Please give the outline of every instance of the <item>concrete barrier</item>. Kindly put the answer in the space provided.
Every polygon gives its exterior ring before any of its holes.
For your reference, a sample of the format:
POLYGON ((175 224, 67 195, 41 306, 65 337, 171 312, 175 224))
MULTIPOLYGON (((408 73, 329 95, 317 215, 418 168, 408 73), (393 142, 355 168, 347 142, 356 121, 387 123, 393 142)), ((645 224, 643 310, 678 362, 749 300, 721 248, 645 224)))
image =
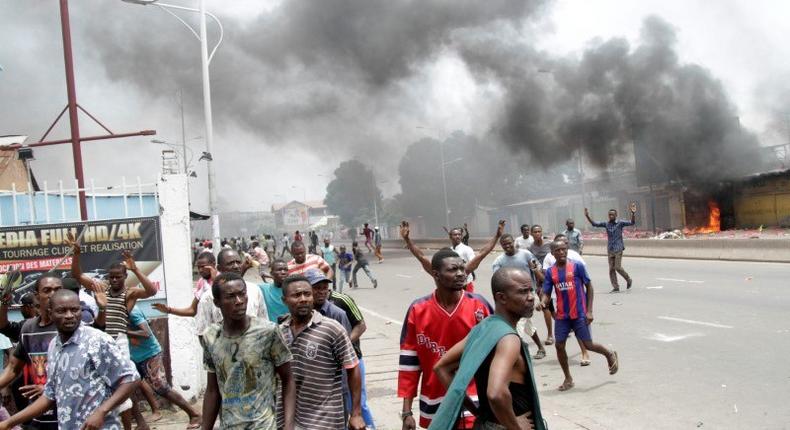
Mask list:
MULTIPOLYGON (((625 239, 625 255, 631 257, 669 258, 686 259, 778 262, 790 263, 790 240, 786 239, 690 239, 668 240, 642 239, 625 239)), ((584 255, 606 255, 606 240, 602 239, 585 239, 584 255)), ((414 239, 415 243, 422 248, 436 249, 447 246, 449 242, 446 238, 433 238, 429 239, 414 239)), ((402 248, 403 244, 402 240, 387 240, 382 244, 387 248, 402 248)), ((484 245, 488 239, 470 239, 469 245, 477 250, 484 245)))

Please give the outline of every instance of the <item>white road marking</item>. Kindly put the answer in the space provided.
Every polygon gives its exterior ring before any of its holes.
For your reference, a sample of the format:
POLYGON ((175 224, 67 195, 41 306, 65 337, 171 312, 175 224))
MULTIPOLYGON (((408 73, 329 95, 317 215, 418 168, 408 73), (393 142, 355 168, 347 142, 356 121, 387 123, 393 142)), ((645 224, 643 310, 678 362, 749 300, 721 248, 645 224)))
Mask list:
POLYGON ((661 286, 653 286, 649 287, 646 287, 646 289, 662 289, 665 287, 661 286))
POLYGON ((360 310, 373 316, 381 319, 392 324, 397 324, 398 326, 402 326, 403 324, 402 322, 388 317, 383 315, 376 312, 360 306, 358 306, 360 310))
POLYGON ((715 323, 700 321, 679 318, 666 316, 658 316, 657 318, 670 321, 681 322, 691 324, 700 325, 718 328, 726 328, 730 329, 735 327, 732 326, 715 323))
POLYGON ((689 280, 670 278, 656 278, 657 280, 664 281, 680 282, 685 283, 701 284, 705 282, 704 281, 694 280, 689 280))
POLYGON ((653 335, 647 338, 647 339, 659 341, 668 343, 686 339, 692 337, 704 336, 700 333, 692 333, 683 335, 671 336, 660 333, 654 333, 653 335))
POLYGON ((411 275, 397 274, 396 275, 397 277, 406 278, 412 278, 412 276, 411 275))

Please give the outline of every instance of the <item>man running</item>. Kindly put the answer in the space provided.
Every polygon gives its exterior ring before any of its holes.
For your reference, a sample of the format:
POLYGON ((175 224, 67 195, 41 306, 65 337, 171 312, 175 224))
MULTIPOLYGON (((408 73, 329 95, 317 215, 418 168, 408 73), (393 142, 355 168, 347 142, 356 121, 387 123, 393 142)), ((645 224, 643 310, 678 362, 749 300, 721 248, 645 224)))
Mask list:
MULTIPOLYGON (((290 314, 281 325, 280 329, 293 356, 292 373, 298 393, 295 410, 295 426, 300 429, 361 430, 366 426, 361 414, 360 397, 361 378, 357 358, 345 329, 337 322, 323 316, 314 309, 313 289, 307 278, 301 275, 289 276, 283 283, 284 299, 289 308, 290 314), (352 400, 350 418, 346 421, 343 403, 342 375, 345 371, 352 400)), ((282 408, 278 406, 278 421, 282 423, 282 408)))
MULTIPOLYGON (((427 429, 447 390, 433 371, 434 366, 445 352, 465 337, 475 325, 479 323, 493 311, 490 305, 482 296, 465 291, 467 271, 462 258, 448 247, 435 252, 430 262, 431 272, 436 288, 433 294, 415 300, 410 306, 406 314, 401 335, 398 380, 398 397, 403 398, 401 417, 403 430, 412 430, 416 428, 412 407, 420 385, 419 398, 419 426, 427 429)), ((464 411, 464 418, 458 428, 472 428, 474 417, 470 411, 464 411)), ((473 401, 478 397, 475 385, 470 385, 466 392, 473 401)), ((404 222, 401 228, 406 230, 404 237, 408 237, 408 225, 404 222)))
POLYGON ((275 413, 275 393, 279 378, 283 411, 282 429, 294 430, 294 407, 296 400, 296 393, 292 370, 292 356, 278 327, 266 319, 247 315, 248 290, 245 281, 238 274, 229 272, 217 277, 212 286, 212 294, 222 316, 222 322, 213 324, 205 331, 201 339, 203 350, 203 362, 208 374, 206 391, 203 403, 203 429, 212 429, 219 414, 222 429, 232 428, 274 430, 278 428, 275 413))
POLYGON ((49 344, 47 366, 48 379, 41 395, 26 408, 0 424, 0 429, 4 430, 41 415, 58 405, 57 421, 59 429, 83 429, 87 430, 110 429, 121 429, 116 409, 138 388, 140 378, 131 360, 121 352, 115 339, 97 329, 81 324, 81 307, 78 295, 72 291, 61 289, 53 294, 47 306, 58 333, 49 344))
POLYGON ((338 267, 339 273, 336 277, 337 283, 337 291, 342 293, 344 284, 346 283, 353 287, 351 274, 354 258, 353 254, 347 251, 345 245, 341 245, 339 248, 338 259, 338 267))
MULTIPOLYGON (((581 339, 577 339, 582 355, 580 362, 580 366, 585 367, 591 364, 589 353, 581 339)), ((568 247, 567 254, 567 260, 581 265, 587 268, 586 264, 581 255, 568 247)), ((542 265, 543 272, 547 270, 552 266, 556 264, 556 259, 552 253, 549 253, 544 259, 542 265)), ((568 245, 568 238, 563 234, 557 234, 554 238, 555 241, 561 241, 568 245)), ((552 317, 554 317, 554 310, 552 307, 550 310, 552 317)))
POLYGON ((467 337, 452 347, 436 364, 434 369, 438 377, 448 390, 430 426, 431 430, 452 430, 464 400, 466 388, 473 378, 478 389, 479 404, 474 425, 474 429, 545 429, 532 366, 527 349, 516 332, 517 321, 530 318, 533 312, 535 297, 531 274, 521 269, 510 267, 495 272, 491 281, 491 287, 496 306, 495 313, 473 328, 467 337))
POLYGON ((330 265, 320 256, 313 254, 308 254, 304 243, 300 241, 295 241, 291 246, 291 250, 290 252, 293 258, 288 264, 289 275, 303 274, 309 270, 313 269, 317 269, 323 272, 329 278, 333 278, 333 271, 330 265))
MULTIPOLYGON (((503 249, 504 253, 497 257, 492 266, 493 272, 496 273, 501 269, 506 268, 514 268, 519 269, 529 274, 532 280, 532 284, 542 283, 543 277, 542 271, 538 265, 534 256, 528 251, 524 249, 516 249, 514 243, 513 237, 509 234, 504 234, 500 239, 500 245, 503 249)), ((518 322, 517 326, 519 334, 523 333, 527 337, 531 337, 538 347, 538 350, 534 357, 536 359, 542 359, 547 355, 543 344, 531 320, 532 312, 530 309, 530 318, 521 318, 518 322)))
POLYGON ((593 301, 594 293, 592 284, 583 265, 576 263, 567 259, 567 244, 562 241, 556 241, 551 244, 552 253, 558 262, 546 271, 543 289, 542 307, 548 306, 553 291, 556 297, 556 347, 558 359, 565 377, 563 383, 559 386, 559 391, 567 391, 575 386, 569 370, 568 360, 565 344, 569 334, 572 330, 576 338, 584 343, 587 350, 603 355, 607 358, 610 376, 618 372, 619 366, 617 352, 611 351, 604 346, 593 342, 589 326, 593 321, 593 301))
POLYGON ((625 247, 623 241, 623 231, 624 227, 635 225, 635 215, 637 207, 635 202, 631 202, 629 208, 631 215, 629 221, 621 220, 617 220, 617 210, 611 208, 608 213, 608 222, 597 222, 593 221, 587 208, 584 209, 585 216, 593 227, 605 228, 607 233, 607 242, 608 260, 610 281, 612 286, 611 293, 616 293, 620 291, 617 275, 619 273, 627 281, 627 289, 632 288, 632 279, 622 266, 622 257, 625 247))
POLYGON ((357 273, 361 268, 363 270, 372 283, 374 289, 377 288, 378 282, 371 270, 367 259, 356 242, 352 242, 352 252, 356 263, 354 266, 352 273, 352 281, 349 288, 359 288, 357 273))
POLYGON ((578 254, 582 254, 583 250, 583 239, 581 231, 575 227, 575 221, 570 218, 566 220, 566 230, 562 233, 568 238, 569 251, 572 250, 578 253, 578 254))
MULTIPOLYGON (((477 269, 483 260, 494 248, 498 240, 503 235, 505 224, 505 220, 500 220, 494 236, 480 251, 480 253, 475 255, 473 250, 468 247, 461 249, 468 254, 466 258, 454 250, 464 246, 461 241, 461 234, 460 230, 455 228, 450 231, 450 238, 455 248, 448 248, 460 256, 464 262, 464 269, 467 274, 467 280, 466 291, 473 292, 474 288, 472 281, 472 272, 477 269), (467 252, 471 249, 471 255, 467 252)), ((423 268, 429 275, 433 276, 434 270, 431 262, 413 242, 410 237, 410 229, 408 221, 402 221, 400 229, 401 236, 410 251, 420 263, 423 268)))
POLYGON ((189 423, 186 429, 200 429, 202 417, 179 393, 172 389, 167 380, 162 349, 160 344, 154 335, 142 311, 136 305, 129 314, 130 327, 127 331, 131 359, 135 364, 141 378, 145 380, 157 394, 177 406, 189 416, 189 423))
POLYGON ((365 238, 365 243, 364 243, 368 250, 368 253, 372 252, 372 246, 373 230, 370 228, 368 223, 364 223, 362 233, 365 238))

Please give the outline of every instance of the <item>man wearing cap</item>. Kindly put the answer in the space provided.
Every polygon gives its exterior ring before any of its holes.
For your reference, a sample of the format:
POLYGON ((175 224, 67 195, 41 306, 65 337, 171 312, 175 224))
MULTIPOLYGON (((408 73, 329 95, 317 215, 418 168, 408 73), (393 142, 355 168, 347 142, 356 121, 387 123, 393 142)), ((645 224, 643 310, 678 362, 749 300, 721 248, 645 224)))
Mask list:
POLYGON ((312 269, 303 274, 308 280, 312 287, 313 293, 314 309, 324 316, 334 320, 341 324, 346 331, 347 335, 351 333, 352 328, 348 318, 345 312, 328 299, 331 291, 329 285, 331 281, 319 270, 312 269))

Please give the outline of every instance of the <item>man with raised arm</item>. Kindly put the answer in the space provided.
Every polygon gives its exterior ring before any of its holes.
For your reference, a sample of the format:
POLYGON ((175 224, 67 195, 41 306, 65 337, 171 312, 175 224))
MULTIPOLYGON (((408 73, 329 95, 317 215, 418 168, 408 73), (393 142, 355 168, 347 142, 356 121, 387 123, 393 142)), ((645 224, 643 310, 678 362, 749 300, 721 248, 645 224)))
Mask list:
POLYGON ((623 241, 623 231, 624 227, 635 225, 635 214, 637 209, 635 201, 629 204, 630 216, 630 220, 626 221, 617 219, 617 209, 610 209, 608 212, 608 222, 595 222, 591 217, 587 208, 584 209, 585 216, 592 226, 600 228, 605 228, 607 233, 607 249, 610 281, 612 286, 611 293, 616 293, 620 291, 617 275, 619 273, 627 281, 627 289, 632 288, 632 279, 622 266, 622 257, 625 247, 623 241))
POLYGON ((491 281, 491 287, 495 302, 495 313, 473 328, 467 337, 452 347, 434 366, 435 373, 448 390, 430 426, 431 430, 453 430, 461 407, 466 398, 466 387, 474 379, 479 397, 479 405, 473 429, 545 429, 541 413, 534 373, 527 349, 516 332, 517 320, 532 317, 536 296, 533 287, 532 276, 522 268, 506 267, 495 272, 491 281))
MULTIPOLYGON (((448 349, 464 338, 475 325, 479 323, 493 311, 489 303, 480 295, 465 291, 467 271, 463 259, 448 247, 435 252, 430 262, 431 274, 436 286, 434 293, 415 300, 408 309, 401 334, 398 382, 398 397, 403 398, 401 417, 403 430, 414 430, 417 424, 413 415, 413 401, 418 395, 419 385, 419 427, 427 428, 447 391, 433 371, 434 365, 448 349)), ((470 404, 457 428, 471 428, 474 421, 475 406, 470 404)), ((472 383, 467 391, 472 401, 476 401, 477 391, 472 383)), ((402 235, 408 237, 408 225, 403 224, 402 235)))
MULTIPOLYGON (((453 251, 461 257, 464 262, 464 268, 467 275, 467 282, 465 288, 468 291, 473 291, 473 287, 471 279, 471 275, 478 267, 488 254, 493 250, 504 231, 506 221, 501 219, 498 223, 498 227, 493 238, 475 255, 473 251, 466 258, 454 249, 460 246, 465 246, 461 241, 461 237, 462 233, 457 229, 450 229, 450 235, 451 241, 454 245, 453 251)), ((413 242, 410 237, 410 230, 408 221, 401 221, 400 233, 408 248, 429 275, 433 276, 434 269, 432 267, 431 260, 427 258, 424 254, 413 242)))

